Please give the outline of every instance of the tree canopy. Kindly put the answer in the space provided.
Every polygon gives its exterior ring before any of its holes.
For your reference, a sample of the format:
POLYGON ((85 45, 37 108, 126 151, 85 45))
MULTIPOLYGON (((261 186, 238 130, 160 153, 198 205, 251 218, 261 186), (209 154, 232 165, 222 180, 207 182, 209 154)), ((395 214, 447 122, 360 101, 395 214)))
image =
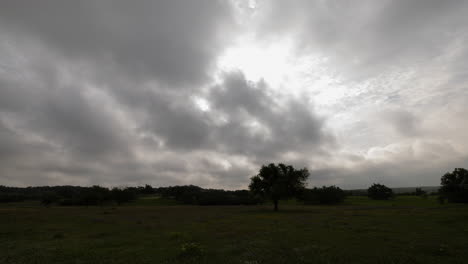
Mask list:
POLYGON ((274 210, 278 211, 278 203, 280 199, 285 199, 298 196, 305 187, 306 181, 310 174, 306 168, 297 170, 291 165, 280 164, 276 165, 272 163, 266 166, 264 164, 257 175, 251 178, 251 182, 249 186, 250 191, 256 195, 272 200, 274 204, 274 210))
POLYGON ((442 197, 447 199, 449 203, 450 202, 455 202, 468 203, 468 170, 461 168, 455 168, 453 172, 448 172, 442 176, 441 180, 441 184, 440 193, 442 197))
POLYGON ((394 195, 393 190, 384 185, 380 184, 373 184, 372 186, 368 188, 367 193, 369 198, 376 200, 387 200, 393 197, 394 195))

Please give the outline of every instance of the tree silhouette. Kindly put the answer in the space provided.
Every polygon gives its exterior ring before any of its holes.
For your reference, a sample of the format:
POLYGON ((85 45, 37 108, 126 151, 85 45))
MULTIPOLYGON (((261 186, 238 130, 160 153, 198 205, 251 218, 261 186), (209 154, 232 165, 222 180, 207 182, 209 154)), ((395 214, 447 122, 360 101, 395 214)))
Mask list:
POLYGON ((442 198, 446 198, 450 202, 455 202, 468 203, 468 171, 463 168, 455 168, 453 172, 449 173, 449 172, 442 176, 441 180, 441 184, 440 193, 442 198))
POLYGON ((367 193, 368 193, 368 197, 375 200, 387 200, 393 197, 394 194, 393 193, 392 189, 391 189, 384 185, 380 184, 373 184, 372 186, 368 188, 367 193))
POLYGON ((266 166, 264 164, 257 175, 251 178, 251 182, 249 186, 250 191, 256 195, 273 200, 274 206, 274 210, 278 211, 278 204, 280 199, 290 198, 299 195, 305 187, 305 182, 309 176, 309 171, 305 168, 298 170, 294 169, 293 166, 281 164, 276 165, 272 163, 266 166))

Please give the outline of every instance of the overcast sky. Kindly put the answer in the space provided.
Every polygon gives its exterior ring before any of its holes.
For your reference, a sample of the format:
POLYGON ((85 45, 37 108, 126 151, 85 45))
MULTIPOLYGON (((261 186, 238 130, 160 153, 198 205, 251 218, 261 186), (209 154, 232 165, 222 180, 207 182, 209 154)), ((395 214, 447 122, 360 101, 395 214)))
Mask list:
POLYGON ((147 184, 158 186, 192 184, 204 187, 232 189, 245 188, 262 164, 282 162, 311 170, 309 186, 337 185, 343 188, 365 188, 377 182, 394 187, 438 185, 442 174, 456 167, 468 167, 468 1, 409 0, 393 1, 226 0, 162 0, 110 1, 44 0, 40 1, 2 0, 0 4, 0 185, 82 185, 129 186, 147 184))

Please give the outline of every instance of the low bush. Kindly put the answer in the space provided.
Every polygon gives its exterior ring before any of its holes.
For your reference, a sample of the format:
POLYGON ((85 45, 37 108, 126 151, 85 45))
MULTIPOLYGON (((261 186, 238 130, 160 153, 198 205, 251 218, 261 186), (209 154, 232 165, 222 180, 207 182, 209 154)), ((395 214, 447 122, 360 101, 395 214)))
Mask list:
POLYGON ((186 258, 197 258, 202 256, 203 254, 203 249, 199 244, 192 242, 188 242, 190 243, 185 243, 181 245, 180 251, 179 253, 179 257, 186 258))
POLYGON ((213 189, 204 189, 197 186, 190 185, 188 186, 184 186, 162 187, 157 189, 157 191, 162 197, 174 199, 184 204, 205 205, 246 205, 257 204, 262 201, 258 198, 253 196, 249 191, 245 190, 230 191, 213 189))
POLYGON ((303 201, 306 204, 335 204, 342 203, 346 197, 346 193, 338 187, 334 186, 324 186, 320 188, 306 189, 301 194, 299 199, 303 201))

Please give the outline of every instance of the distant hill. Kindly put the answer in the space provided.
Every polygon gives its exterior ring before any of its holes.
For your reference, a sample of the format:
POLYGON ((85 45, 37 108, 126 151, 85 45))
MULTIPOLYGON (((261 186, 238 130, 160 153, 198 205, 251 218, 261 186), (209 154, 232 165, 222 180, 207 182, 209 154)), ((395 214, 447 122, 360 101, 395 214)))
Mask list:
MULTIPOLYGON (((428 193, 433 193, 437 192, 440 187, 441 186, 420 186, 418 187, 403 187, 391 188, 396 194, 407 193, 415 192, 416 188, 420 188, 428 193)), ((360 193, 366 193, 367 191, 367 189, 353 189, 347 191, 352 191, 352 192, 357 194, 360 193)))
POLYGON ((408 187, 392 188, 393 191, 398 194, 399 193, 406 193, 413 192, 417 189, 415 188, 420 188, 424 191, 428 192, 429 193, 437 192, 440 187, 441 186, 422 186, 420 187, 408 187))

